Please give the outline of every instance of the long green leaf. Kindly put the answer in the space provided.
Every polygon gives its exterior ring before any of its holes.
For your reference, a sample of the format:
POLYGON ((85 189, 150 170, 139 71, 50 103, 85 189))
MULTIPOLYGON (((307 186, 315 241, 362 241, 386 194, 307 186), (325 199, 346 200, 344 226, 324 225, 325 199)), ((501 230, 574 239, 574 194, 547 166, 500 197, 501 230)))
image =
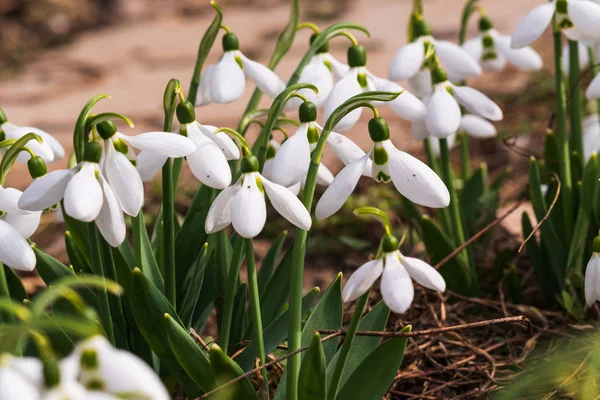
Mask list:
POLYGON ((14 270, 7 266, 3 265, 8 286, 10 295, 11 298, 21 303, 23 300, 28 298, 27 293, 19 277, 14 270))
POLYGON ((193 266, 189 271, 188 275, 184 281, 181 295, 177 297, 182 299, 182 301, 178 302, 180 308, 179 313, 182 321, 184 321, 185 326, 190 326, 193 314, 199 298, 202 294, 200 289, 202 286, 206 269, 210 255, 208 244, 205 244, 198 256, 198 258, 193 266))
POLYGON ((58 280, 65 277, 74 277, 75 273, 69 268, 56 259, 42 251, 34 244, 32 247, 36 255, 37 262, 36 267, 39 274, 43 281, 48 285, 52 284, 58 280))
POLYGON ((154 254, 152 248, 145 225, 143 211, 140 210, 139 214, 132 218, 132 228, 136 260, 136 267, 140 268, 152 284, 163 292, 164 292, 164 281, 154 254))
POLYGON ((298 392, 298 396, 299 400, 322 400, 327 398, 327 371, 325 355, 322 344, 320 334, 316 331, 311 342, 302 363, 299 375, 298 392))
MULTIPOLYGON (((216 380, 216 387, 224 385, 243 374, 242 370, 233 360, 226 355, 220 347, 216 345, 212 345, 209 352, 209 358, 216 380)), ((244 399, 253 400, 260 400, 248 378, 244 378, 221 389, 208 397, 208 399, 215 400, 244 399)))
POLYGON ((276 263, 279 256, 281 252, 283 245, 288 233, 287 231, 282 231, 284 232, 280 233, 272 244, 267 253, 261 262, 261 266, 258 273, 258 284, 261 296, 263 295, 272 276, 275 270, 276 263))

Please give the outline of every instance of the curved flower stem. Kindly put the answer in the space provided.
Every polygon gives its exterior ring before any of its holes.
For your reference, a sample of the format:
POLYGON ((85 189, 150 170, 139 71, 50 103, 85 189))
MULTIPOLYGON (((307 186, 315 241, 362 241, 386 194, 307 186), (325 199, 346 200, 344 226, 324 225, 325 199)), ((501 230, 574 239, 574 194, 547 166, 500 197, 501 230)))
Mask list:
POLYGON ((578 153, 579 157, 575 158, 581 161, 580 169, 583 169, 584 163, 583 127, 582 126, 582 100, 580 82, 580 70, 579 59, 578 42, 574 41, 569 41, 569 63, 570 67, 569 72, 570 110, 571 138, 571 148, 578 153))
MULTIPOLYGON (((10 298, 10 291, 8 285, 4 268, 4 264, 0 263, 0 297, 6 298, 10 298)), ((12 313, 5 311, 0 311, 0 315, 3 322, 14 322, 14 317, 12 313)))
MULTIPOLYGON (((253 245, 253 240, 238 238, 239 242, 245 242, 246 265, 247 265, 248 284, 250 297, 250 307, 253 329, 254 327, 254 339, 257 344, 257 355, 260 361, 260 366, 264 365, 266 360, 263 333, 263 329, 260 304, 260 298, 257 277, 253 245)), ((268 372, 265 368, 262 372, 265 386, 265 398, 268 399, 269 397, 268 372)))
POLYGON ((343 373, 357 329, 365 307, 369 298, 370 289, 360 297, 357 302, 349 325, 346 332, 342 347, 341 346, 339 357, 335 366, 328 392, 328 400, 335 400, 336 398, 343 373))
POLYGON ((244 250, 244 239, 238 237, 234 247, 231 263, 229 267, 229 274, 227 280, 227 285, 223 309, 223 315, 221 320, 220 335, 219 341, 222 349, 227 353, 228 350, 235 296, 238 283, 240 266, 243 258, 244 250))
POLYGON ((561 202, 563 210, 564 226, 564 235, 567 243, 570 243, 571 237, 573 232, 574 218, 572 184, 569 143, 567 135, 566 110, 566 94, 564 78, 562 67, 562 36, 560 31, 553 33, 554 47, 555 77, 556 103, 557 135, 560 151, 559 169, 561 184, 561 202))
MULTIPOLYGON (((102 256, 100 241, 97 228, 93 222, 88 223, 88 233, 90 244, 90 251, 93 273, 97 276, 105 280, 105 274, 102 256)), ((98 289, 97 292, 100 320, 100 322, 106 334, 107 338, 114 346, 115 344, 115 340, 108 294, 107 290, 105 289, 98 289)))

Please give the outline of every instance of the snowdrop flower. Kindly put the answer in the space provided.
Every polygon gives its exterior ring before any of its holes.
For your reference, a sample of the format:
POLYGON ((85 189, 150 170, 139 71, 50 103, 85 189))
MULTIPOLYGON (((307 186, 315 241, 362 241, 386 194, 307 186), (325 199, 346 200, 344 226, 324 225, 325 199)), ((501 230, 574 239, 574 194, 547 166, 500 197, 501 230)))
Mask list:
POLYGON ((102 146, 96 142, 91 142, 86 144, 82 161, 73 168, 54 171, 48 174, 33 175, 33 181, 20 197, 18 203, 20 209, 30 211, 41 211, 52 207, 64 199, 64 212, 72 218, 85 222, 95 222, 101 234, 111 246, 115 247, 121 244, 125 238, 126 230, 122 207, 113 189, 101 171, 100 162, 102 158, 102 146))
POLYGON ((409 308, 414 298, 414 288, 411 278, 428 289, 444 292, 446 287, 444 279, 433 267, 420 259, 404 256, 398 249, 398 241, 395 237, 386 235, 382 240, 382 254, 376 259, 365 263, 354 272, 347 282, 343 290, 342 297, 344 302, 353 301, 368 291, 377 279, 381 276, 381 294, 386 305, 395 313, 405 313, 409 308))
POLYGON ((249 59, 239 50, 239 42, 237 36, 231 32, 223 36, 222 43, 224 53, 217 63, 208 67, 201 78, 195 105, 200 106, 212 103, 230 103, 241 97, 245 89, 245 77, 250 78, 268 97, 275 98, 286 86, 274 72, 265 66, 249 59))
POLYGON ((214 233, 223 229, 231 223, 237 233, 244 238, 253 238, 261 232, 266 222, 266 214, 265 191, 276 211, 294 225, 304 230, 309 230, 312 222, 309 213, 302 203, 291 190, 268 180, 258 172, 259 168, 258 159, 252 155, 246 155, 241 162, 241 169, 242 175, 236 183, 222 191, 216 198, 210 208, 206 220, 205 227, 206 233, 214 233))
POLYGON ((42 400, 119 400, 119 398, 103 392, 98 391, 88 390, 82 385, 75 381, 70 381, 66 382, 61 382, 44 393, 40 398, 42 400))
MULTIPOLYGON (((47 163, 55 161, 64 157, 65 153, 64 149, 56 139, 46 132, 40 129, 32 127, 26 127, 18 126, 9 122, 4 112, 0 108, 0 140, 11 139, 18 139, 30 132, 33 132, 41 138, 41 142, 35 140, 31 140, 27 143, 27 147, 34 153, 42 158, 47 163)), ((31 157, 27 152, 21 152, 16 160, 25 163, 31 157)))
POLYGON ((389 128, 383 118, 375 117, 369 121, 369 133, 374 144, 368 154, 346 165, 329 186, 317 204, 315 213, 318 219, 325 219, 338 211, 352 193, 370 158, 372 161, 371 176, 375 181, 386 183, 392 181, 397 190, 404 196, 414 203, 428 207, 439 208, 446 207, 450 201, 449 193, 445 185, 435 172, 422 162, 409 154, 399 150, 390 142, 389 128))
POLYGON ((431 72, 433 87, 433 92, 430 98, 426 100, 427 108, 425 119, 425 126, 428 132, 433 136, 444 138, 456 133, 460 126, 462 119, 461 112, 459 104, 463 106, 468 112, 492 121, 500 121, 503 117, 502 110, 491 100, 486 96, 475 89, 465 86, 457 86, 450 83, 444 70, 440 68, 436 68, 431 72))
POLYGON ((427 63, 435 53, 442 65, 447 71, 451 82, 460 82, 472 76, 478 76, 482 73, 479 64, 461 47, 448 41, 437 40, 431 36, 431 30, 429 24, 419 16, 415 18, 414 29, 416 39, 411 43, 405 45, 397 52, 391 64, 389 72, 389 78, 394 81, 401 80, 409 80, 409 85, 412 89, 431 86, 430 76, 427 72, 427 63))
POLYGON ((0 354, 0 400, 36 400, 40 399, 39 389, 42 379, 42 365, 39 360, 31 357, 18 358, 8 354, 0 354))
MULTIPOLYGON (((588 47, 585 42, 577 41, 578 49, 579 66, 581 71, 582 71, 588 67, 590 62, 589 57, 588 47)), ((568 43, 562 48, 562 61, 563 73, 568 76, 570 69, 569 46, 568 43)), ((600 43, 598 43, 594 49, 595 54, 599 54, 600 48, 600 43)))
POLYGON ((273 162, 275 158, 277 153, 281 146, 276 140, 270 139, 268 144, 266 157, 262 172, 263 176, 272 181, 273 162))
POLYGON ((474 59, 478 61, 484 71, 501 70, 505 66, 507 62, 522 70, 529 71, 541 70, 543 64, 542 60, 538 53, 528 46, 517 49, 511 48, 511 38, 496 31, 490 19, 486 17, 482 17, 479 22, 479 28, 480 34, 476 37, 466 41, 462 46, 474 59))
POLYGON ((523 18, 513 33, 511 41, 511 46, 516 49, 530 45, 539 38, 554 19, 556 29, 560 29, 568 39, 576 41, 584 40, 590 44, 600 39, 600 6, 592 1, 582 0, 554 0, 556 1, 547 2, 534 8, 527 14, 523 18))
POLYGON ((587 265, 585 273, 585 282, 584 286, 586 302, 588 306, 592 306, 597 300, 600 300, 600 236, 594 239, 593 244, 593 254, 587 265))
MULTIPOLYGON (((457 133, 465 133, 471 137, 482 139, 491 138, 497 136, 497 131, 493 124, 485 119, 475 115, 470 114, 466 114, 462 116, 458 131, 457 133)), ((418 121, 413 124, 411 132, 412 135, 415 140, 422 140, 428 137, 435 153, 435 154, 440 155, 439 138, 434 136, 431 136, 427 130, 424 121, 418 121)), ((457 134, 452 134, 445 139, 447 139, 448 147, 451 148, 455 145, 457 134)))
POLYGON ((583 122, 583 129, 584 135, 583 139, 584 143, 584 158, 586 162, 588 161, 592 154, 592 153, 596 152, 596 153, 600 152, 600 122, 597 114, 592 114, 585 118, 583 122))
MULTIPOLYGON (((395 83, 388 80, 379 78, 369 72, 366 68, 366 52, 363 46, 357 45, 348 48, 348 63, 350 67, 349 71, 340 81, 336 83, 329 97, 326 101, 324 107, 324 118, 326 121, 336 108, 352 97, 366 91, 386 91, 399 92, 404 91, 394 101, 384 103, 388 106, 397 114, 403 118, 411 121, 424 118, 425 112, 425 108, 421 101, 411 93, 395 83)), ((358 120, 362 112, 362 108, 357 108, 345 116, 336 126, 336 130, 340 132, 348 131, 358 120)))
POLYGON ((78 344, 73 352, 67 357, 61 361, 61 374, 66 381, 78 381, 91 393, 98 393, 103 392, 107 395, 106 399, 113 398, 140 398, 156 400, 170 400, 171 398, 158 376, 145 362, 132 353, 112 347, 110 343, 102 336, 95 336, 78 344))

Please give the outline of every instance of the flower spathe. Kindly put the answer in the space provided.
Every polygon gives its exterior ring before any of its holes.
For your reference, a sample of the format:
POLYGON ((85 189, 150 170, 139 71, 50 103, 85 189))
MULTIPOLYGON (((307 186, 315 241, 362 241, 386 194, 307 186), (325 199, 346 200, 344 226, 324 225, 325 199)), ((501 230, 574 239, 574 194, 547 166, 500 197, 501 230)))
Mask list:
POLYGON ((224 53, 217 63, 207 67, 206 71, 202 74, 196 98, 195 106, 200 106, 212 103, 230 103, 241 97, 245 89, 246 76, 252 80, 262 92, 274 99, 285 87, 283 81, 271 70, 265 66, 249 59, 240 51, 237 36, 232 33, 227 33, 223 38, 223 47, 224 53))
POLYGON ((561 30, 568 39, 578 41, 585 41, 590 44, 600 39, 600 6, 592 1, 582 0, 556 0, 536 6, 524 16, 513 33, 511 40, 511 46, 516 49, 530 45, 540 37, 553 20, 556 27, 561 30))
POLYGON ((266 222, 266 210, 265 193, 277 212, 294 225, 305 230, 309 230, 312 223, 310 215, 302 203, 290 189, 272 182, 267 179, 258 172, 258 160, 253 156, 246 156, 242 161, 242 175, 236 183, 222 191, 216 198, 209 209, 205 224, 206 233, 214 233, 223 229, 232 224, 236 232, 244 238, 253 238, 261 232, 266 222))

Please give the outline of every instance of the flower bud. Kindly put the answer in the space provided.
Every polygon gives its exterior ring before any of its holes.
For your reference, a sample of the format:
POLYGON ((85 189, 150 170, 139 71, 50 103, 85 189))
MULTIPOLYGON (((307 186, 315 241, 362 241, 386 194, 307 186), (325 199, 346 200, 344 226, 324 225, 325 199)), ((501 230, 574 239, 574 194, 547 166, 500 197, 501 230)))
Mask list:
POLYGON ((102 139, 107 140, 109 139, 116 134, 117 130, 116 126, 115 125, 112 121, 108 120, 109 121, 103 121, 96 125, 96 128, 99 134, 102 139))
POLYGON ((29 159, 27 163, 28 169, 30 174, 33 179, 41 177, 47 174, 46 162, 39 156, 36 156, 29 159))
POLYGON ((186 100, 178 104, 176 109, 176 113, 178 121, 182 124, 187 124, 192 123, 196 120, 194 107, 192 103, 186 100))
POLYGON ((393 252, 397 250, 398 250, 399 245, 399 241, 398 240, 395 236, 390 235, 386 235, 381 239, 382 251, 385 253, 393 252))
POLYGON ((249 155, 242 158, 241 163, 241 171, 242 173, 246 173, 257 172, 259 169, 259 162, 257 158, 253 155, 249 155))
POLYGON ((369 134, 373 142, 381 142, 390 138, 389 129, 387 122, 383 118, 379 117, 375 117, 370 120, 368 124, 368 128, 369 134))
MULTIPOLYGON (((329 52, 329 43, 327 42, 321 46, 317 51, 317 54, 320 54, 329 52)), ((319 33, 313 33, 310 38, 310 44, 312 45, 315 40, 319 35, 319 33)))
POLYGON ((413 30, 414 34, 414 38, 416 39, 423 36, 427 36, 431 34, 431 28, 428 22, 422 18, 420 17, 414 19, 413 30))
POLYGON ((351 68, 358 67, 364 67, 366 64, 366 51, 363 45, 358 45, 356 46, 352 46, 348 48, 347 55, 348 64, 351 68))
POLYGON ((299 116, 300 122, 305 123, 312 122, 316 120, 317 118, 317 109, 314 103, 310 102, 303 102, 299 108, 299 116))
POLYGON ((94 142, 88 142, 85 147, 84 150, 83 161, 99 164, 102 154, 102 147, 100 143, 94 142))
POLYGON ((238 39, 236 35, 232 33, 228 33, 223 36, 222 40, 222 44, 224 52, 230 51, 234 51, 239 49, 239 43, 238 39))

